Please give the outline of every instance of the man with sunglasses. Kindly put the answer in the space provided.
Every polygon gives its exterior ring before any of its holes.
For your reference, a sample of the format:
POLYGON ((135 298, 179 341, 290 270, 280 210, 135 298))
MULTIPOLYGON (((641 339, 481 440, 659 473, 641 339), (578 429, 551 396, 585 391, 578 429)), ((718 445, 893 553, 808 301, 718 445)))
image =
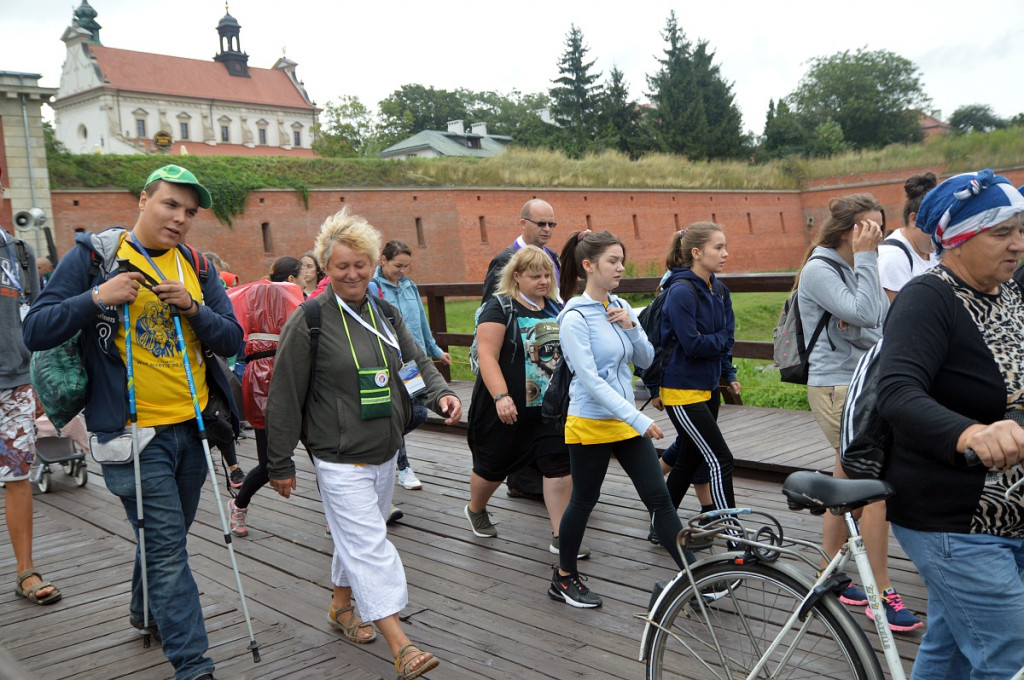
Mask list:
MULTIPOLYGON (((497 288, 504 267, 518 250, 528 245, 534 245, 541 248, 551 259, 555 267, 555 280, 554 285, 557 290, 560 275, 558 255, 546 246, 553 236, 557 224, 554 219, 554 211, 550 204, 540 199, 530 199, 522 207, 519 222, 522 233, 512 244, 493 258, 489 265, 485 279, 481 305, 487 303, 493 296, 497 288)), ((538 469, 532 465, 510 474, 506 480, 509 496, 531 498, 542 501, 542 477, 538 469)))
POLYGON ((556 280, 556 288, 559 275, 558 255, 546 246, 554 234, 557 224, 554 220, 554 213, 551 205, 540 199, 531 199, 523 205, 519 222, 522 233, 512 244, 493 258, 489 265, 485 280, 481 304, 485 304, 494 294, 504 268, 516 251, 527 245, 534 245, 544 250, 552 260, 555 266, 556 280))

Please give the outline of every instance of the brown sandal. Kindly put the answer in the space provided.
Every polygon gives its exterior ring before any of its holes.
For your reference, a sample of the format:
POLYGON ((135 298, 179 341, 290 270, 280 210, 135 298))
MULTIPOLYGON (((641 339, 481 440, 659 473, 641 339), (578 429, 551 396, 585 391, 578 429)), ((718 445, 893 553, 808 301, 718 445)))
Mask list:
POLYGON ((336 610, 331 605, 329 607, 328 623, 334 628, 341 631, 349 642, 360 644, 366 644, 372 642, 377 639, 377 634, 373 627, 372 623, 365 622, 361 620, 355 615, 353 605, 336 610), (353 612, 351 624, 346 625, 337 620, 339 615, 343 615, 350 612, 353 612), (370 627, 372 635, 368 637, 363 637, 359 635, 359 631, 366 627, 370 627))
POLYGON ((422 651, 411 642, 402 647, 395 659, 395 667, 398 680, 412 680, 437 667, 440 662, 432 653, 422 651), (418 660, 419 664, 413 667, 418 660))
POLYGON ((58 602, 62 597, 61 591, 49 581, 43 579, 40 573, 33 568, 31 568, 17 575, 17 586, 15 590, 15 594, 20 597, 25 598, 30 602, 39 605, 46 605, 58 602), (23 582, 33 576, 38 577, 41 582, 37 585, 26 588, 22 587, 23 582), (53 588, 49 595, 41 596, 37 592, 47 588, 53 588))

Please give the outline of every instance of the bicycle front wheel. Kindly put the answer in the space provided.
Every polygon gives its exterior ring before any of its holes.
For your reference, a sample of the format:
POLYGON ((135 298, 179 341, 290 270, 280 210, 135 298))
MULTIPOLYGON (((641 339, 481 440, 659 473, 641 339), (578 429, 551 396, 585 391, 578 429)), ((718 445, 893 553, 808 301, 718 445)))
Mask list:
POLYGON ((657 616, 647 664, 647 679, 652 680, 731 680, 749 677, 763 656, 767 656, 766 663, 754 677, 793 680, 817 678, 880 680, 883 676, 878 660, 859 626, 833 595, 827 594, 811 610, 804 621, 797 620, 773 651, 768 651, 807 592, 807 587, 785 572, 770 565, 720 562, 697 569, 694 574, 696 590, 687 582, 680 581, 668 595, 657 616), (704 604, 702 609, 694 593, 700 593, 704 604))

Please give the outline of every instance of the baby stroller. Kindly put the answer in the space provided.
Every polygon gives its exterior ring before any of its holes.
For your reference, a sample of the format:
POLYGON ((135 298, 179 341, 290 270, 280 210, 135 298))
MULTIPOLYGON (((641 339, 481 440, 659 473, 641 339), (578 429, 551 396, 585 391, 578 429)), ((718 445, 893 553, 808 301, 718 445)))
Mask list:
POLYGON ((84 487, 89 479, 85 453, 88 448, 88 435, 80 416, 74 418, 59 432, 45 415, 35 420, 37 429, 35 466, 30 477, 42 493, 48 493, 51 487, 51 474, 50 465, 59 464, 66 474, 73 477, 78 487, 84 487))

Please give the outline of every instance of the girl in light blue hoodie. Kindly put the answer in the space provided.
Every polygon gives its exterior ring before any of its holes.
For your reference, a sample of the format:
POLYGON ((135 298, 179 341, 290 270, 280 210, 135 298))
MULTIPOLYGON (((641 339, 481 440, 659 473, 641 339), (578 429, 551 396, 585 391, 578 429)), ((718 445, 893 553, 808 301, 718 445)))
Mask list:
POLYGON ((588 230, 571 234, 560 255, 561 297, 566 300, 575 293, 579 277, 585 279, 584 295, 571 298, 559 316, 561 348, 573 376, 569 391, 570 401, 565 427, 565 440, 569 449, 573 489, 571 499, 560 523, 560 565, 554 568, 548 595, 576 607, 599 607, 602 599, 590 591, 578 571, 576 557, 591 512, 597 503, 610 459, 613 454, 630 478, 652 517, 657 535, 681 570, 685 564, 675 541, 682 527, 670 498, 651 439, 664 437, 659 425, 636 408, 632 390, 631 362, 645 369, 653 361, 654 351, 629 304, 610 292, 618 287, 624 271, 625 247, 619 239, 607 231, 595 233, 588 230))

